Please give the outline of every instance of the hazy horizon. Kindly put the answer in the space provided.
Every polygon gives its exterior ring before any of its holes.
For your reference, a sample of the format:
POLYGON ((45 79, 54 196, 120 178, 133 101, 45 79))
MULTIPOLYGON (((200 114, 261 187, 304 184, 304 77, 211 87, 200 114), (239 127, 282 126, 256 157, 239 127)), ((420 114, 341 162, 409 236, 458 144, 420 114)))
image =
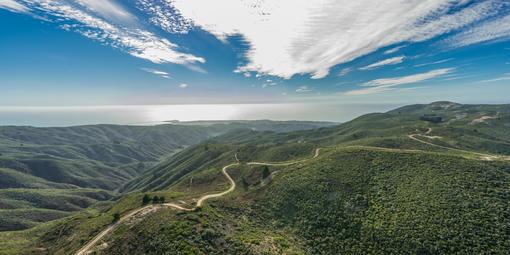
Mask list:
MULTIPOLYGON (((298 121, 314 121, 345 122, 351 120, 364 114, 389 111, 408 104, 352 104, 330 103, 289 103, 285 104, 215 104, 193 105, 139 105, 77 106, 68 107, 60 106, 47 106, 43 107, 31 106, 27 107, 19 106, 0 106, 0 126, 63 127, 70 126, 104 124, 129 125, 153 125, 164 124, 170 121, 196 121, 251 120, 298 121)), ((482 104, 504 104, 507 102, 475 102, 482 104)), ((416 103, 431 103, 431 102, 418 102, 416 103)), ((440 101, 450 101, 448 100, 436 100, 440 101)))
POLYGON ((231 120, 257 120, 264 119, 282 121, 296 120, 301 121, 321 121, 344 122, 363 114, 380 111, 386 111, 398 107, 398 105, 384 104, 343 105, 339 106, 332 104, 294 104, 226 104, 204 105, 142 105, 132 106, 86 106, 64 107, 0 107, 0 126, 10 125, 22 126, 51 127, 102 124, 137 125, 149 125, 164 124, 164 122, 173 120, 184 121, 231 120))

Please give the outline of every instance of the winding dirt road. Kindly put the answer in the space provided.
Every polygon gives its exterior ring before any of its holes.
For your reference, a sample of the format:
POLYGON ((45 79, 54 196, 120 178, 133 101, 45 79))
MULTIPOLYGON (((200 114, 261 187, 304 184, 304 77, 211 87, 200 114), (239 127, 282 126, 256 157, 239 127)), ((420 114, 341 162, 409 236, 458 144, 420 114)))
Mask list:
POLYGON ((305 159, 296 161, 284 162, 248 162, 247 165, 258 165, 277 166, 285 166, 299 163, 308 161, 309 160, 317 158, 319 156, 321 148, 317 148, 315 151, 314 155, 313 157, 309 159, 305 159))
POLYGON ((480 157, 480 159, 489 161, 498 160, 510 160, 510 157, 495 155, 488 154, 471 151, 464 150, 451 147, 444 146, 435 144, 427 141, 422 140, 416 137, 424 137, 432 139, 440 138, 442 137, 436 136, 427 136, 432 132, 432 128, 428 128, 428 130, 423 134, 414 134, 408 135, 409 138, 415 141, 428 145, 448 150, 456 151, 460 152, 465 153, 476 155, 480 157))
MULTIPOLYGON (((100 240, 105 236, 117 228, 121 224, 136 215, 145 211, 151 210, 157 207, 159 205, 149 205, 136 209, 130 212, 126 215, 120 218, 118 222, 109 226, 98 234, 90 241, 78 251, 77 250, 76 255, 85 255, 91 253, 93 249, 100 240)), ((194 208, 186 208, 174 203, 168 203, 162 204, 162 206, 169 207, 184 211, 193 211, 202 206, 205 201, 207 200, 224 196, 234 191, 236 187, 236 184, 232 177, 228 174, 227 169, 231 167, 236 166, 241 164, 238 159, 236 154, 234 155, 237 162, 223 167, 222 170, 223 175, 225 176, 230 183, 229 189, 220 193, 211 194, 205 195, 199 198, 194 208)), ((316 149, 313 157, 308 159, 286 162, 271 162, 267 163, 261 162, 249 162, 245 164, 249 165, 260 165, 281 166, 285 166, 299 163, 314 159, 318 157, 320 152, 320 148, 316 149)))

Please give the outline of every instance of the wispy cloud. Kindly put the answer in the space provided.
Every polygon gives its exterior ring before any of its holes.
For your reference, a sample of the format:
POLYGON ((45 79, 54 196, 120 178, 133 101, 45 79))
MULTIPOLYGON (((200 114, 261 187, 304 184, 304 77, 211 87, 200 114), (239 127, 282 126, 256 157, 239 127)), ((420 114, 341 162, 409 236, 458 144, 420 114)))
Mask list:
POLYGON ((368 88, 361 89, 349 91, 344 94, 351 95, 356 95, 371 94, 378 93, 390 90, 397 86, 403 85, 412 84, 425 81, 445 75, 453 72, 456 68, 446 68, 442 69, 438 69, 422 73, 406 76, 389 78, 385 78, 369 81, 361 85, 368 88))
POLYGON ((339 76, 344 76, 348 74, 353 71, 353 68, 351 67, 346 67, 348 68, 344 68, 339 72, 339 76))
POLYGON ((466 1, 447 1, 443 0, 411 1, 397 0, 376 4, 371 0, 352 1, 348 0, 319 0, 313 1, 301 0, 259 1, 242 1, 232 0, 214 1, 192 0, 173 0, 168 2, 184 19, 189 20, 195 25, 211 33, 221 40, 234 35, 243 37, 250 47, 245 56, 247 60, 240 68, 244 71, 250 71, 287 78, 297 74, 309 74, 315 79, 326 77, 333 66, 348 62, 387 46, 405 42, 418 42, 427 40, 443 34, 450 33, 497 15, 506 1, 489 0, 485 1, 474 1, 468 5, 466 1))
POLYGON ((180 83, 178 87, 182 89, 184 89, 188 87, 189 87, 189 85, 185 83, 181 83, 181 85, 180 83))
POLYGON ((311 92, 314 90, 312 89, 307 86, 301 86, 295 90, 297 91, 295 92, 300 93, 306 93, 311 92))
POLYGON ((413 65, 416 67, 421 67, 431 65, 439 64, 444 63, 455 59, 453 58, 447 58, 449 59, 445 59, 432 62, 425 63, 413 65))
MULTIPOLYGON (((87 0, 78 0, 76 4, 66 1, 36 0, 17 0, 17 4, 26 7, 17 10, 28 10, 35 15, 45 16, 51 21, 68 30, 77 32, 91 39, 102 43, 125 51, 133 56, 147 60, 157 64, 166 63, 172 63, 186 65, 191 65, 195 63, 204 63, 205 59, 186 53, 180 52, 178 46, 171 42, 137 26, 125 26, 109 20, 129 19, 133 16, 123 8, 111 1, 87 0)), ((15 8, 11 0, 2 0, 3 5, 1 7, 9 9, 15 8)))
POLYGON ((235 73, 240 74, 242 73, 244 77, 248 78, 253 76, 252 75, 250 72, 243 72, 243 71, 239 69, 236 69, 232 72, 235 73))
POLYGON ((191 64, 184 64, 185 67, 190 70, 196 72, 204 74, 205 74, 209 73, 203 68, 197 65, 191 64))
POLYGON ((141 68, 141 70, 146 71, 146 72, 154 74, 166 79, 170 79, 171 77, 169 73, 164 71, 156 70, 158 69, 146 68, 141 68))
POLYGON ((501 39, 510 38, 510 13, 508 15, 488 20, 471 28, 457 34, 443 41, 450 47, 460 47, 480 43, 492 41, 501 39))
POLYGON ((271 79, 267 79, 263 82, 265 83, 261 86, 264 88, 271 86, 275 86, 279 83, 271 79))
POLYGON ((358 68, 361 70, 372 70, 383 66, 390 65, 394 65, 399 64, 403 62, 405 58, 405 56, 397 56, 399 57, 395 57, 383 60, 369 65, 364 67, 358 68))
POLYGON ((384 52, 385 55, 391 54, 396 52, 405 47, 407 46, 405 45, 401 45, 403 46, 398 46, 387 50, 385 51, 384 52))
POLYGON ((501 81, 505 81, 510 80, 510 73, 506 73, 502 75, 502 76, 491 79, 483 80, 479 82, 485 83, 501 81))
POLYGON ((91 11, 108 20, 114 21, 127 22, 136 22, 136 17, 130 13, 124 8, 115 2, 111 0, 76 0, 76 2, 91 11))
POLYGON ((29 11, 29 9, 23 5, 13 0, 0 0, 0 8, 2 8, 15 12, 21 13, 25 13, 29 11))

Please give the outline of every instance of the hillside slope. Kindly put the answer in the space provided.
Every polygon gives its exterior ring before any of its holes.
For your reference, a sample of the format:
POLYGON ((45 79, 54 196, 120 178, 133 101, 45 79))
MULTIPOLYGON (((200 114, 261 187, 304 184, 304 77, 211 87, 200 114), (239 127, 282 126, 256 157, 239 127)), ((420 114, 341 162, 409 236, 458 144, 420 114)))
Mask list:
POLYGON ((114 213, 125 215, 142 206, 143 195, 166 197, 166 201, 190 208, 202 195, 226 191, 230 186, 220 170, 225 166, 240 161, 240 165, 230 168, 229 173, 238 187, 226 196, 206 202, 200 209, 191 212, 157 206, 121 224, 111 233, 105 236, 94 250, 99 254, 161 254, 168 250, 178 254, 506 254, 510 247, 510 159, 506 149, 508 144, 509 106, 478 106, 460 105, 448 102, 405 107, 386 113, 368 114, 338 126, 285 133, 236 130, 190 147, 162 161, 125 185, 123 190, 132 191, 106 209, 93 209, 41 226, 39 232, 24 231, 0 235, 0 245, 5 245, 6 254, 37 252, 41 254, 65 254, 77 250, 111 224, 114 213), (299 162, 293 165, 277 164, 268 166, 246 163, 253 162, 299 162), (311 158, 317 148, 321 148, 319 157, 311 158), (9 239, 19 240, 17 246, 10 245, 9 239))
POLYGON ((149 167, 159 161, 189 146, 226 132, 240 128, 262 130, 289 131, 320 127, 332 123, 316 122, 234 121, 227 122, 201 123, 183 123, 153 126, 135 126, 99 125, 56 128, 16 127, 0 127, 0 215, 11 215, 0 222, 0 231, 22 229, 33 226, 38 222, 43 222, 66 216, 73 212, 86 208, 98 201, 106 201, 118 196, 119 187, 138 176, 149 167), (69 203, 69 192, 80 204, 71 209, 65 206, 69 203), (94 201, 82 194, 96 192, 94 201), (47 196, 46 190, 62 196, 47 196), (61 207, 47 206, 55 203, 61 203, 61 207), (16 194, 7 196, 3 189, 9 189, 9 194, 16 194))

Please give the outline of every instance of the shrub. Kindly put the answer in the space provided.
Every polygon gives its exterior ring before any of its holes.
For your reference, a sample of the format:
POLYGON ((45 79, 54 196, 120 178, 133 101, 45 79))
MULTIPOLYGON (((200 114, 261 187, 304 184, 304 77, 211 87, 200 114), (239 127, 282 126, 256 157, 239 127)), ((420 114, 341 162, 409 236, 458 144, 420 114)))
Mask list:
POLYGON ((149 203, 151 201, 151 197, 146 194, 145 193, 142 199, 143 206, 144 205, 145 205, 149 203))

